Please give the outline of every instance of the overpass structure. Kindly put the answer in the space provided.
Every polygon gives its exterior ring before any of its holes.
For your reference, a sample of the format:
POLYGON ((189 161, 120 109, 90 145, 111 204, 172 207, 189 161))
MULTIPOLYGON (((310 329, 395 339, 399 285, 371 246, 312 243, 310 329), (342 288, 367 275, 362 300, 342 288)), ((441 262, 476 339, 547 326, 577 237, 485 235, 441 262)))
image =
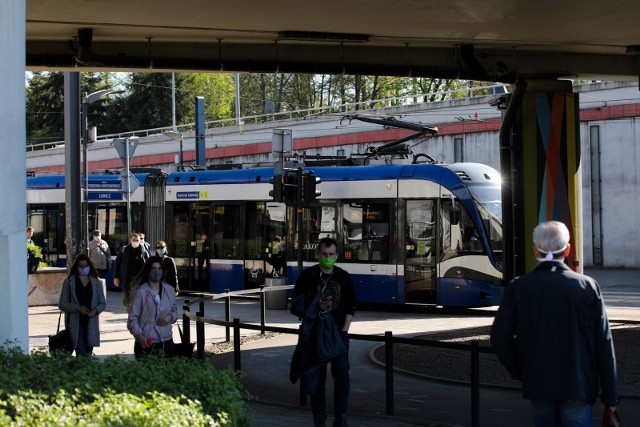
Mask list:
MULTIPOLYGON (((96 3, 83 0, 7 0, 3 2, 0 74, 0 91, 4 96, 0 111, 0 126, 5 134, 17 136, 3 153, 6 167, 0 168, 0 182, 10 203, 0 203, 0 281, 9 285, 0 307, 0 340, 14 339, 27 350, 25 273, 19 255, 23 250, 25 184, 16 178, 25 174, 24 70, 70 70, 65 119, 67 165, 79 174, 79 81, 75 72, 92 70, 143 71, 199 71, 375 74, 456 78, 517 83, 507 109, 500 132, 500 163, 504 184, 504 229, 511 239, 505 239, 505 252, 513 257, 505 261, 505 278, 527 269, 529 231, 535 223, 551 216, 567 222, 577 247, 584 232, 580 221, 581 199, 578 98, 568 84, 558 83, 558 77, 636 80, 640 74, 640 4, 634 0, 584 2, 573 0, 552 3, 503 0, 480 3, 468 0, 401 0, 391 3, 379 0, 306 2, 241 0, 234 2, 170 1, 166 0, 96 3)), ((582 260, 582 253, 570 253, 573 268, 582 260)), ((66 228, 74 230, 79 219, 71 219, 66 228)), ((67 246, 74 248, 77 243, 72 234, 67 246)))

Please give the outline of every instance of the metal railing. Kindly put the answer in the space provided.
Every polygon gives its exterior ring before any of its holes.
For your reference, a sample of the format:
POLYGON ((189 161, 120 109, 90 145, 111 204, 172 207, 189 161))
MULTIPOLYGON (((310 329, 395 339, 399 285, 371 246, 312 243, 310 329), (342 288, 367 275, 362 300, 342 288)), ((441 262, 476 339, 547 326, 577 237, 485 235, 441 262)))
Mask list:
MULTIPOLYGON (((350 112, 420 104, 451 99, 456 95, 460 93, 460 99, 481 96, 494 93, 504 89, 504 85, 497 84, 467 88, 462 88, 423 94, 407 95, 403 96, 323 106, 314 107, 274 113, 245 116, 239 119, 241 125, 258 124, 262 123, 305 118, 322 115, 339 114, 350 112)), ((96 142, 119 138, 146 137, 154 135, 161 135, 165 132, 176 130, 181 133, 191 132, 195 130, 195 123, 179 125, 174 129, 170 126, 102 135, 98 137, 96 142)), ((205 122, 205 129, 236 126, 238 121, 236 118, 226 118, 205 122)), ((53 141, 27 145, 26 152, 58 148, 66 142, 62 141, 53 141)))
MULTIPOLYGON (((183 309, 183 342, 190 343, 190 321, 196 321, 196 351, 198 359, 203 360, 205 355, 205 324, 218 325, 226 328, 226 342, 231 342, 231 329, 233 334, 234 370, 241 371, 241 329, 260 331, 261 334, 272 332, 295 335, 299 335, 299 329, 273 326, 266 326, 266 302, 265 293, 285 289, 292 289, 292 285, 285 286, 261 287, 256 289, 239 291, 211 295, 197 294, 195 299, 186 300, 183 309), (243 298, 252 294, 259 294, 260 308, 260 324, 242 323, 239 318, 231 318, 231 300, 238 297, 243 298), (217 320, 206 317, 204 311, 204 302, 217 299, 225 299, 225 321, 217 320), (191 312, 190 306, 199 303, 199 309, 195 314, 191 312)), ((439 341, 410 338, 394 337, 392 331, 385 331, 384 335, 349 334, 349 339, 383 343, 385 350, 385 399, 386 415, 395 416, 394 376, 394 365, 393 350, 395 344, 401 344, 425 347, 436 347, 469 352, 471 361, 470 393, 471 403, 471 427, 480 427, 480 353, 493 354, 493 349, 486 347, 481 347, 478 340, 471 340, 470 344, 452 343, 439 341)), ((306 401, 306 394, 301 380, 300 389, 300 404, 304 405, 306 401)))

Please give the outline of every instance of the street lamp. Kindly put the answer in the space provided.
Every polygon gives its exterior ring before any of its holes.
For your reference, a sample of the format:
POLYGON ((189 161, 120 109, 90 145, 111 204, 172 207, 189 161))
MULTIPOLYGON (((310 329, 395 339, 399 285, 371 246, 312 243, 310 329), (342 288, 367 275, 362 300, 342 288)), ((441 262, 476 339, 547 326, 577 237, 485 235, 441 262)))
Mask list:
POLYGON ((83 134, 83 163, 84 185, 83 212, 84 221, 83 222, 83 250, 88 252, 89 234, 88 196, 89 183, 89 176, 87 150, 88 148, 88 136, 89 136, 87 116, 88 112, 88 105, 93 103, 104 97, 112 94, 123 93, 123 90, 109 89, 104 89, 88 94, 84 92, 81 97, 81 127, 83 134))
POLYGON ((163 132, 163 136, 164 135, 175 141, 179 141, 180 144, 179 149, 179 170, 182 171, 184 170, 183 159, 183 134, 174 130, 169 131, 163 132))

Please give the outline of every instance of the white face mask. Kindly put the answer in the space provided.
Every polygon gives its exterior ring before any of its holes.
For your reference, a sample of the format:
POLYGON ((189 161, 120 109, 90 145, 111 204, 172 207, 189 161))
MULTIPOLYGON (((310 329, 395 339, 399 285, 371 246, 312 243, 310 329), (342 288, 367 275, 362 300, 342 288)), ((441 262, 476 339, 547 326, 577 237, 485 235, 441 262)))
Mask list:
POLYGON ((88 266, 84 267, 78 267, 78 274, 82 276, 85 276, 89 274, 90 272, 90 267, 88 266))
POLYGON ((136 242, 131 242, 131 246, 134 248, 138 248, 140 246, 140 242, 138 241, 136 242))
POLYGON ((94 236, 94 240, 97 242, 99 242, 101 239, 101 237, 99 236, 94 236))

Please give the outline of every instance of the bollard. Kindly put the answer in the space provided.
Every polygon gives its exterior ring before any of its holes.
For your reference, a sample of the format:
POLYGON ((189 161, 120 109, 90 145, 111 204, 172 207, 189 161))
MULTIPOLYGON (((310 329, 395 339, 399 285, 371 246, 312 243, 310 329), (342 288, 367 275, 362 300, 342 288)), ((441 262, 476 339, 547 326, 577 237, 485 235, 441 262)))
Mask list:
POLYGON ((472 340, 471 343, 471 388, 472 418, 471 423, 472 427, 480 427, 480 421, 479 416, 480 410, 480 400, 479 393, 480 389, 479 372, 479 342, 476 340, 472 340))
POLYGON ((186 312, 190 312, 190 308, 188 305, 184 305, 186 306, 183 306, 183 317, 182 319, 183 323, 183 333, 182 342, 186 342, 189 343, 190 341, 190 318, 185 314, 184 313, 186 312))
MULTIPOLYGON (((231 296, 229 295, 230 291, 229 289, 225 289, 225 293, 227 294, 225 298, 225 322, 230 322, 231 312, 231 296)), ((225 327, 226 333, 226 343, 231 342, 230 329, 230 328, 227 323, 227 326, 225 327)))
POLYGON ((386 389, 386 415, 394 415, 395 410, 394 405, 394 389, 393 366, 393 337, 391 331, 385 331, 385 367, 386 389))
POLYGON ((266 316, 266 301, 264 289, 264 285, 260 285, 260 308, 261 330, 261 335, 265 335, 266 331, 265 332, 266 316))
POLYGON ((241 341, 240 334, 240 329, 239 325, 240 321, 237 317, 233 320, 234 338, 234 370, 240 372, 241 368, 240 339, 241 341))
MULTIPOLYGON (((196 329, 197 351, 197 357, 200 361, 204 359, 205 335, 205 327, 204 322, 198 320, 196 323, 196 329)), ((196 312, 196 316, 200 317, 204 317, 204 313, 200 312, 196 312)))

